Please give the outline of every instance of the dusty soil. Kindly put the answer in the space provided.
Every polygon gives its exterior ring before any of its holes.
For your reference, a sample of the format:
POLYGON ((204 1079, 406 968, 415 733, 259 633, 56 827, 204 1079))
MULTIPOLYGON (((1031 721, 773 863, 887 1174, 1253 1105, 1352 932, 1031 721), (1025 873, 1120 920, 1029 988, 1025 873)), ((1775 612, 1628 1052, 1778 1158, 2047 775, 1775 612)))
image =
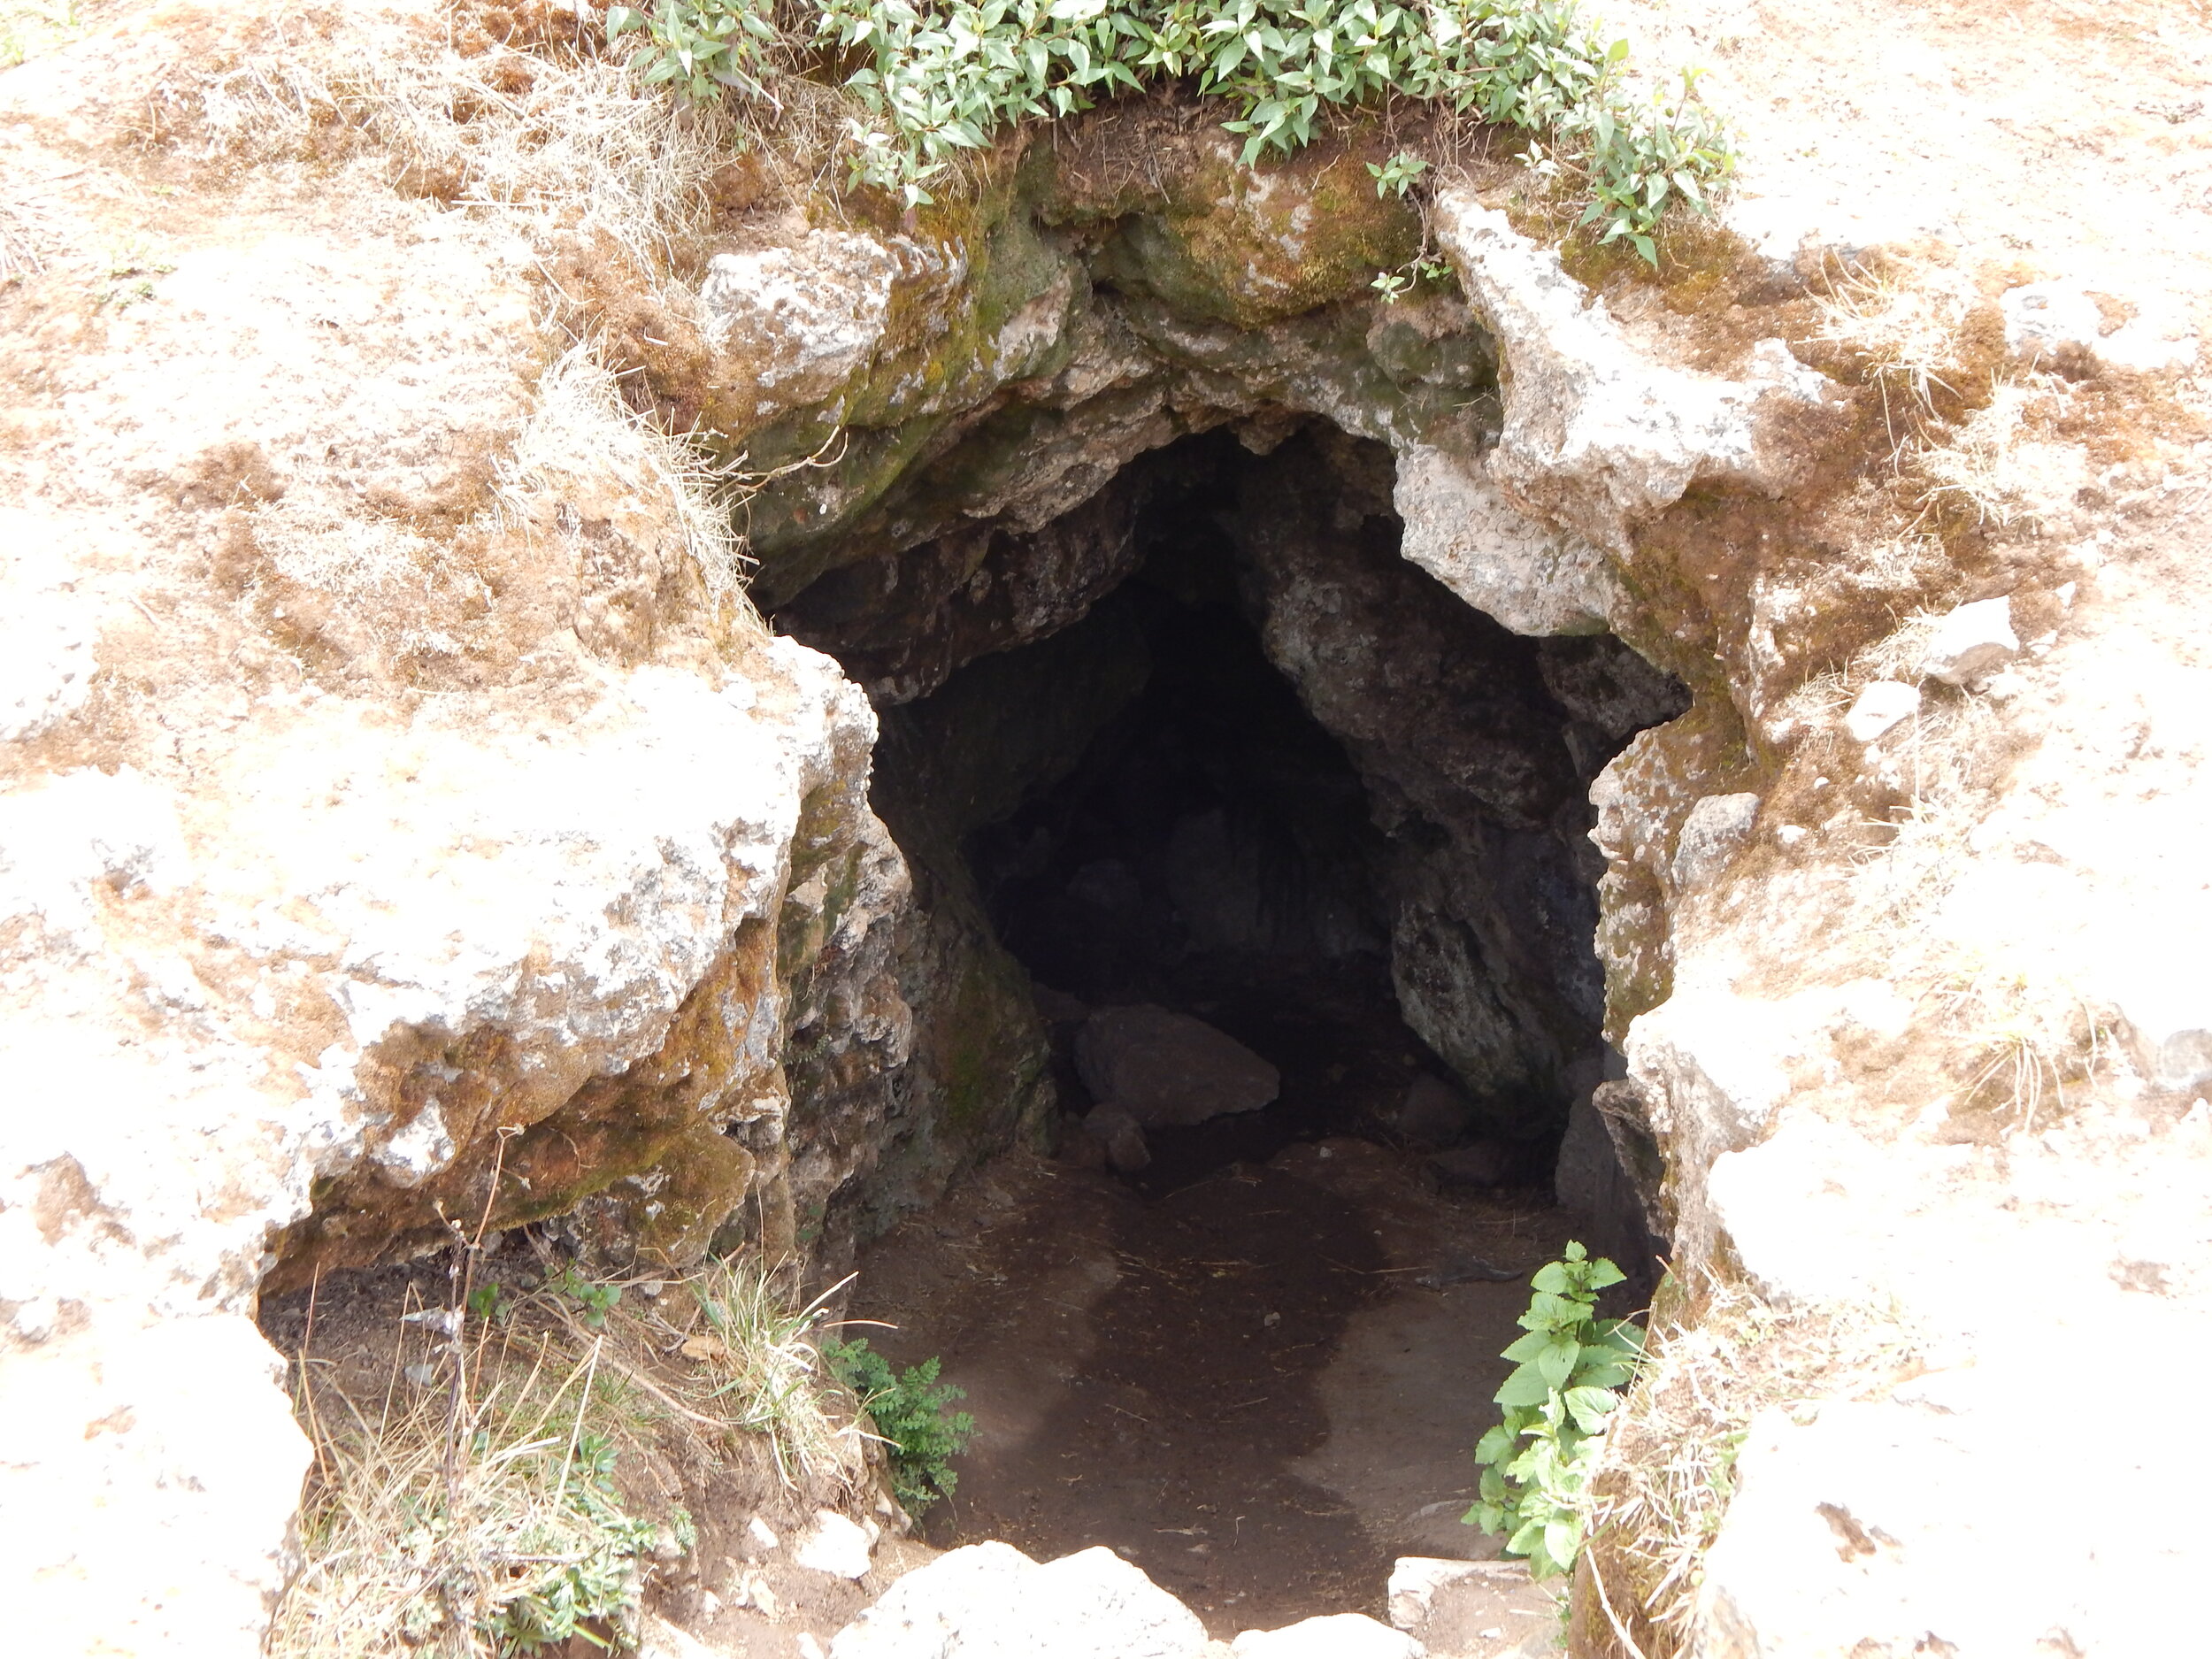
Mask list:
POLYGON ((1154 1199, 1108 1174, 1020 1156, 993 1165, 950 1202, 900 1227, 864 1256, 851 1315, 893 1326, 864 1333, 901 1363, 939 1353, 979 1425, 955 1495, 926 1518, 925 1535, 941 1547, 998 1537, 1045 1559, 1103 1542, 1142 1567, 1225 1636, 1335 1610, 1384 1615, 1385 1585, 1394 1555, 1493 1555, 1495 1543, 1457 1522, 1474 1482, 1469 1449, 1487 1422, 1529 1273, 1564 1236, 1565 1217, 1528 1198, 1437 1194, 1409 1156, 1348 1137, 1294 1143, 1263 1164, 1237 1164, 1154 1199), (1517 1282, 1418 1283, 1470 1271, 1472 1259, 1516 1272, 1517 1282))

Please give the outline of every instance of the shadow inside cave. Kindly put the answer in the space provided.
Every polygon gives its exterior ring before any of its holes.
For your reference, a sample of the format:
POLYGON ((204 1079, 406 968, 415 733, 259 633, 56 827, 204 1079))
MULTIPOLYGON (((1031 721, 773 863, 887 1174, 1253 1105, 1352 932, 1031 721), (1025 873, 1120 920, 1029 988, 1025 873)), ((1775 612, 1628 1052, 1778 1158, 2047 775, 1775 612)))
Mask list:
POLYGON ((1401 557, 1387 451, 1317 426, 1259 456, 1219 432, 1141 459, 1118 481, 1119 515, 1088 504, 1090 541, 1044 549, 1095 589, 1059 626, 1019 638, 1018 604, 985 628, 966 597, 1020 586, 1021 538, 993 543, 964 588, 834 576, 779 620, 845 660, 883 705, 874 800, 934 915, 966 918, 965 963, 1012 959, 1049 1042, 1058 1161, 1003 1164, 867 1253, 853 1311, 895 1325, 882 1346, 905 1361, 940 1352, 983 1426, 959 1494, 932 1525, 941 1542, 1001 1537, 1047 1555, 1106 1541, 1191 1601, 1220 1633, 1323 1610, 1376 1610, 1394 1554, 1487 1554, 1480 1535, 1458 1525, 1499 1351, 1515 1336, 1527 1276, 1567 1236, 1550 1178, 1571 1107, 1606 1074, 1588 786, 1633 733, 1682 710, 1683 690, 1609 636, 1540 641, 1513 635, 1401 557), (1145 1165, 1108 1172, 1075 1039, 1098 1011, 1148 1002, 1205 1021, 1277 1068, 1280 1093, 1263 1109, 1145 1129, 1145 1165))

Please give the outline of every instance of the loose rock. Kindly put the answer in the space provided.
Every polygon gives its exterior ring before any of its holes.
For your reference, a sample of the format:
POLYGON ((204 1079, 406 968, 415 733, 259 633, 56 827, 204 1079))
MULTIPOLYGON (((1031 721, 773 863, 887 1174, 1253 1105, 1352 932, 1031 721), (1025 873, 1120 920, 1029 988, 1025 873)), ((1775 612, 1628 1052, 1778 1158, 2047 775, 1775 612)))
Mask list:
POLYGON ((2005 665, 2019 654, 2019 643, 2011 625, 2009 599, 2002 597, 1963 605, 1950 612, 1938 626, 1921 663, 1923 673, 1955 687, 1967 687, 2005 665))
POLYGON ((1090 1017, 1076 1039, 1078 1073, 1096 1101, 1118 1107, 1140 1125, 1192 1125, 1222 1115, 1258 1110, 1276 1098, 1281 1079, 1276 1068, 1239 1042, 1194 1018, 1148 1004, 1104 1010, 1090 1017))
POLYGON ((833 1511, 826 1509, 818 1512, 814 1526, 795 1547, 795 1558, 799 1565, 827 1574, 856 1580, 865 1576, 872 1565, 871 1554, 874 1540, 873 1532, 833 1511))
POLYGON ((1121 1173, 1133 1173, 1148 1166, 1151 1160, 1142 1127, 1130 1113, 1119 1106, 1110 1103, 1095 1107, 1082 1121, 1087 1134, 1104 1145, 1109 1164, 1121 1173))
POLYGON ((1204 1630, 1195 1615, 1139 1570, 1101 1546, 1041 1565, 1010 1546, 996 1541, 958 1548, 907 1576, 838 1634, 831 1647, 832 1659, 1201 1659, 1209 1647, 1204 1630))
POLYGON ((1363 1614, 1340 1614, 1312 1617, 1273 1632, 1248 1631, 1240 1634, 1231 1647, 1236 1659, 1425 1659, 1426 1649, 1420 1642, 1363 1614))
POLYGON ((1402 1099, 1388 1120, 1387 1126, 1405 1141, 1417 1148, 1443 1148, 1466 1132, 1474 1117, 1474 1107, 1463 1091, 1433 1075, 1423 1073, 1409 1086, 1402 1099))
POLYGON ((1486 1141, 1434 1154, 1425 1162, 1446 1187, 1486 1188, 1502 1184, 1511 1173, 1512 1157, 1509 1148, 1496 1141, 1486 1141))
POLYGON ((1862 743, 1871 743, 1904 719, 1918 713, 1922 699, 1918 687, 1896 681, 1881 680, 1870 683, 1860 693, 1844 718, 1845 729, 1853 739, 1862 743))

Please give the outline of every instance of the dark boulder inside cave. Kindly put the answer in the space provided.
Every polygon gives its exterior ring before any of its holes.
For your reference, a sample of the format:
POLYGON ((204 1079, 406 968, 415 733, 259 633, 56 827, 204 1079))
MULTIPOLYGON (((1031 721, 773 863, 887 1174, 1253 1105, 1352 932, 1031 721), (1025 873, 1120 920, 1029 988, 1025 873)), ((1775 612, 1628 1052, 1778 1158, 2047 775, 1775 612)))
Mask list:
POLYGON ((1071 1123, 1097 1104, 1074 1063, 1075 1035, 1098 1010, 1153 1004, 1207 1022, 1281 1071, 1280 1095, 1263 1109, 1153 1127, 1140 1184, 1163 1192, 1234 1158, 1263 1158, 1293 1140, 1352 1132, 1428 1153, 1479 1146, 1451 1167, 1492 1171, 1498 1183, 1544 1184, 1571 1105, 1607 1075, 1594 886, 1603 863, 1587 841, 1591 780, 1637 731, 1682 712, 1686 692, 1610 635, 1538 640, 1514 635, 1400 557, 1390 451, 1314 421, 1261 455, 1219 430, 1139 459, 1102 492, 1038 533, 964 529, 900 555, 833 570, 778 612, 781 627, 840 657, 877 700, 883 722, 873 799, 915 869, 920 904, 1019 962, 1053 1045, 1061 1102, 1071 1123))

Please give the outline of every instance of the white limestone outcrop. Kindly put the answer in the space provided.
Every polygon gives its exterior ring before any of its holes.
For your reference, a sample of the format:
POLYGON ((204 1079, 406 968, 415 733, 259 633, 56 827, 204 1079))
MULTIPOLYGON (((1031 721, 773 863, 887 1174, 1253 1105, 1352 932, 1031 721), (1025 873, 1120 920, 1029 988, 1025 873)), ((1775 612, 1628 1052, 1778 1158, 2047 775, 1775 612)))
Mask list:
POLYGON ((1457 271, 1471 303, 1498 340, 1506 398, 1505 427, 1488 464, 1494 481, 1522 509, 1623 554, 1632 528, 1674 503, 1694 482, 1726 482, 1774 495, 1799 476, 1809 457, 1786 433, 1786 411, 1818 411, 1831 396, 1825 378, 1798 362, 1779 339, 1758 342, 1741 380, 1665 365, 1632 343, 1606 306, 1564 271, 1557 254, 1515 230, 1506 217, 1462 188, 1440 189, 1432 210, 1432 228, 1457 271))
MULTIPOLYGON (((481 1207, 487 1147, 511 1126, 516 1154, 586 1086, 649 1074, 670 1138, 780 1110, 782 996, 768 964, 794 872, 870 839, 864 796, 874 717, 832 662, 749 620, 682 458, 627 412, 604 372, 541 335, 528 249, 503 223, 394 196, 378 174, 328 185, 270 176, 263 208, 149 219, 127 160, 83 149, 165 63, 197 61, 173 28, 140 21, 9 73, 0 110, 16 161, 78 178, 51 260, 9 303, 69 349, 9 358, 8 580, 26 603, 0 606, 0 1048, 11 1105, 0 1118, 0 1533, 15 1645, 50 1654, 254 1653, 288 1571, 305 1448, 273 1354, 252 1325, 256 1293, 282 1249, 343 1260, 442 1201, 481 1207), (114 307, 77 278, 89 250, 157 237, 162 272, 114 307), (753 975, 711 1041, 689 1050, 676 1016, 703 987, 753 975), (311 1189, 351 1194, 307 1235, 311 1189)), ((370 20, 406 38, 419 20, 403 5, 370 20)), ((612 1172, 574 1171, 580 1194, 612 1172)))
POLYGON ((1134 1566, 1101 1545, 1041 1565, 1010 1545, 995 1541, 957 1548, 906 1576, 836 1636, 830 1647, 831 1659, 1203 1659, 1209 1647, 1204 1629, 1195 1615, 1134 1566))

